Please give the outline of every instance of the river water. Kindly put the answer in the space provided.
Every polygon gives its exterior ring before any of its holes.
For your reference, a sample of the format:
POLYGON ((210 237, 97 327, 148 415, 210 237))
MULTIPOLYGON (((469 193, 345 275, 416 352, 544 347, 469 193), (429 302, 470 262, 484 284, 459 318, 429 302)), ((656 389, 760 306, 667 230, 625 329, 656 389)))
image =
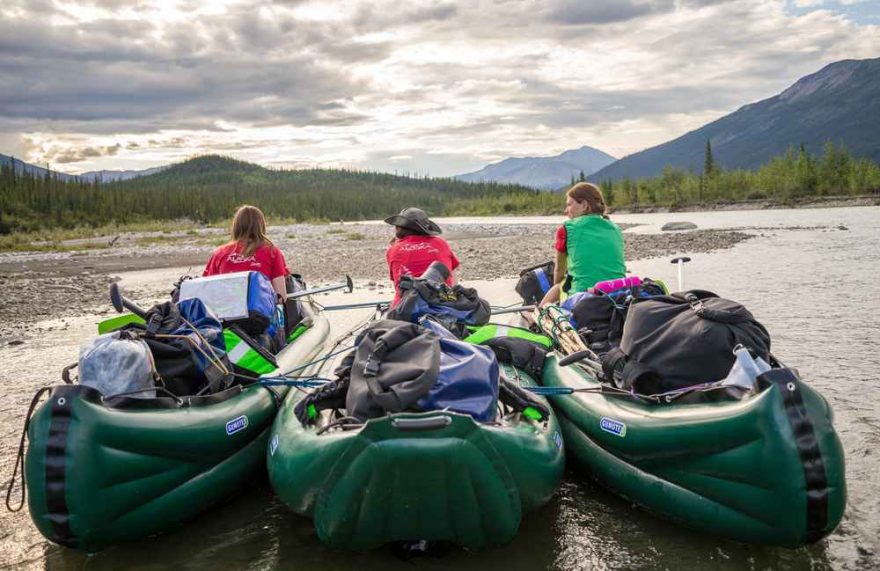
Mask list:
MULTIPOLYGON (((501 548, 472 551, 455 549, 404 562, 390 548, 357 554, 328 550, 317 541, 310 520, 293 515, 274 498, 265 478, 256 479, 241 496, 170 533, 117 547, 89 556, 50 544, 38 534, 25 513, 0 517, 0 567, 60 569, 322 569, 456 568, 461 569, 687 569, 711 567, 721 569, 879 569, 880 563, 880 402, 876 388, 880 359, 880 279, 880 207, 626 215, 614 217, 616 221, 641 224, 629 231, 653 234, 665 221, 688 220, 703 228, 747 228, 757 236, 728 250, 693 256, 685 275, 687 286, 711 290, 745 304, 772 334, 774 353, 826 396, 835 410, 835 424, 846 451, 849 498, 846 513, 837 531, 817 545, 793 550, 739 544, 675 526, 648 514, 591 483, 585 473, 572 465, 556 498, 539 512, 527 515, 513 544, 501 548)), ((24 413, 34 389, 58 378, 57 364, 74 361, 79 341, 93 330, 96 316, 39 324, 45 334, 21 347, 0 347, 0 418, 4 429, 0 444, 2 480, 8 479, 24 413)), ((664 258, 629 263, 631 272, 676 283, 676 269, 664 258)), ((495 304, 515 302, 512 280, 472 283, 495 304)), ((126 274, 123 284, 169 279, 180 274, 173 271, 126 274)), ((365 315, 364 311, 332 315, 334 332, 343 331, 365 315)), ((324 303, 370 300, 369 291, 321 298, 324 303)), ((515 218, 515 222, 555 222, 554 218, 515 218)))

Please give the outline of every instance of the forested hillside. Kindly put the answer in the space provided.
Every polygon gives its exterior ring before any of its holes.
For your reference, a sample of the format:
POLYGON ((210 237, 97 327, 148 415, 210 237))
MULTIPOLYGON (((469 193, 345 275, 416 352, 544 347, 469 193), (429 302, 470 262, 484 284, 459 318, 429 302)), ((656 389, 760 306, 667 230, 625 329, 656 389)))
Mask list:
MULTIPOLYGON (((383 218, 411 204, 424 208, 431 216, 452 215, 559 214, 565 204, 558 193, 538 191, 518 186, 489 183, 466 183, 450 179, 410 178, 381 173, 333 170, 272 171, 259 166, 214 155, 182 162, 154 175, 114 183, 67 182, 54 177, 17 172, 8 166, 0 167, 0 234, 45 229, 183 219, 206 223, 229 219, 236 206, 246 202, 260 206, 270 218, 305 220, 355 220, 383 218)), ((802 198, 880 193, 880 166, 871 160, 854 158, 846 149, 829 143, 818 157, 802 149, 791 149, 755 170, 722 170, 707 143, 702 174, 667 167, 658 178, 602 182, 607 202, 612 208, 651 205, 677 206, 756 199, 784 201, 802 198)))
POLYGON ((230 217, 236 206, 246 202, 260 206, 269 217, 303 220, 351 220, 384 218, 409 205, 418 205, 433 215, 452 214, 461 210, 458 204, 493 198, 539 204, 538 191, 513 185, 464 183, 450 179, 411 178, 389 174, 340 170, 269 170, 257 165, 217 156, 204 156, 180 163, 155 174, 124 181, 104 183, 62 180, 52 175, 42 176, 14 170, 6 165, 0 169, 0 233, 35 230, 50 227, 96 226, 114 222, 123 223, 142 221, 187 218, 200 222, 214 222, 230 217))

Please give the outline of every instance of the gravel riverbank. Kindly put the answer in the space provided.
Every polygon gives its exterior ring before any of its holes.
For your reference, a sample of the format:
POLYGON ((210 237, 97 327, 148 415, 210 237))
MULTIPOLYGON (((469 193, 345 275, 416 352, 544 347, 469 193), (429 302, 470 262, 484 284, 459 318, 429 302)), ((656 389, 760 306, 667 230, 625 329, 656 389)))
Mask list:
MULTIPOLYGON (((190 274, 199 274, 214 247, 225 240, 226 232, 216 228, 176 233, 134 233, 60 244, 58 250, 0 253, 0 289, 5 293, 0 299, 0 346, 18 343, 28 337, 28 325, 36 321, 56 319, 63 328, 63 319, 109 309, 108 286, 120 272, 178 267, 191 268, 190 274)), ((333 281, 350 274, 362 287, 382 290, 389 287, 384 255, 391 233, 385 224, 337 223, 333 224, 304 224, 270 227, 269 235, 285 253, 291 270, 302 274, 310 284, 333 281)), ((552 259, 555 226, 547 224, 495 224, 487 222, 444 224, 444 234, 462 262, 460 277, 462 281, 515 277, 522 268, 552 259)), ((626 233, 626 258, 630 261, 682 253, 693 254, 728 248, 758 232, 758 230, 708 230, 655 234, 626 233)), ((162 298, 164 291, 142 288, 128 293, 135 299, 162 298)))

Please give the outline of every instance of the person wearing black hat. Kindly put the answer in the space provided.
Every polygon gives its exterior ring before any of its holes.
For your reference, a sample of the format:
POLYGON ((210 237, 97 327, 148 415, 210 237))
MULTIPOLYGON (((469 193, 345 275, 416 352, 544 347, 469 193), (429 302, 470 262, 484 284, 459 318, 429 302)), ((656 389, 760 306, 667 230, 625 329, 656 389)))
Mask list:
POLYGON ((442 231, 438 225, 429 219, 423 210, 413 207, 404 208, 399 214, 386 218, 385 222, 395 227, 395 235, 386 253, 386 257, 391 279, 395 289, 395 297, 392 303, 392 307, 396 306, 400 298, 399 281, 403 275, 420 276, 434 260, 442 263, 451 271, 446 283, 453 286, 455 282, 453 272, 460 264, 458 259, 446 241, 438 236, 442 231))

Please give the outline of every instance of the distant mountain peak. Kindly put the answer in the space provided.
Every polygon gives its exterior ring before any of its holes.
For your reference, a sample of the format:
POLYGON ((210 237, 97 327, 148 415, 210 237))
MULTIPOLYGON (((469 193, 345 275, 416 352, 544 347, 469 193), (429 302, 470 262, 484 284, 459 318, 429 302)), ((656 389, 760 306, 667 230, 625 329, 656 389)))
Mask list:
POLYGON ((880 58, 859 60, 844 60, 827 65, 818 71, 800 79, 778 95, 743 106, 736 111, 668 142, 630 155, 593 174, 590 178, 597 181, 658 177, 666 166, 702 172, 707 139, 711 142, 715 162, 723 168, 754 169, 791 148, 802 145, 810 153, 819 154, 827 141, 844 145, 853 155, 880 161, 880 96, 880 58))
POLYGON ((586 176, 614 162, 615 158, 600 150, 586 145, 579 148, 568 150, 554 156, 544 157, 510 157, 489 165, 477 171, 458 175, 454 178, 468 182, 492 182, 523 185, 541 189, 557 189, 570 183, 573 176, 578 177, 582 172, 586 176))
POLYGON ((801 78, 778 96, 781 100, 792 102, 811 95, 820 90, 841 86, 850 80, 862 62, 858 60, 844 60, 827 65, 817 72, 801 78))

